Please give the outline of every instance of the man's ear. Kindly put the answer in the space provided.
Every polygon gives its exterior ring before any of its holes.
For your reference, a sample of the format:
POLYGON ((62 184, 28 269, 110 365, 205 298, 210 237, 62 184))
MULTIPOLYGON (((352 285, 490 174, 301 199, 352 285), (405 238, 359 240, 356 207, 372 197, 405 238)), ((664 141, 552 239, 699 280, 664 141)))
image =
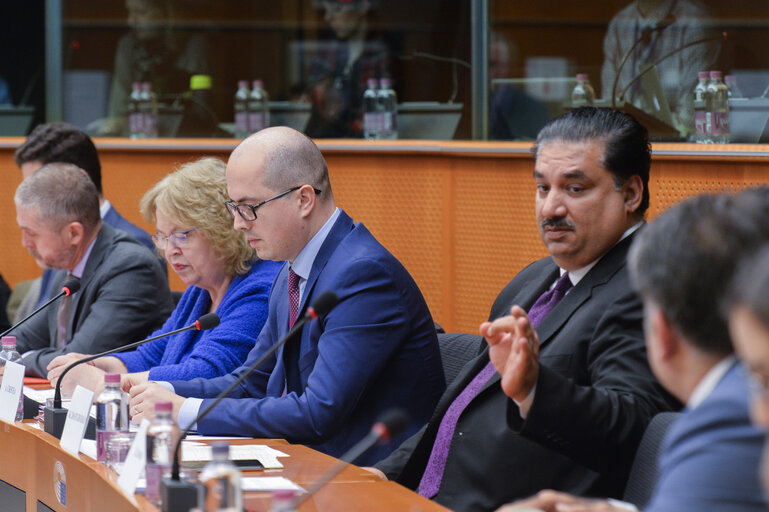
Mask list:
POLYGON ((678 352, 679 348, 679 336, 677 331, 664 314, 661 309, 655 308, 647 313, 650 315, 650 325, 657 355, 660 360, 668 360, 678 352))
POLYGON ((315 206, 317 202, 317 197, 311 185, 304 185, 297 191, 299 196, 300 206, 300 212, 302 217, 307 217, 311 213, 315 206))
POLYGON ((65 225, 62 229, 62 234, 69 245, 76 245, 80 244, 83 240, 85 236, 84 227, 81 223, 77 221, 73 221, 65 225))
POLYGON ((622 186, 624 196, 624 200, 627 212, 632 213, 637 211, 642 203, 643 197, 644 186, 640 176, 636 175, 632 175, 622 186))

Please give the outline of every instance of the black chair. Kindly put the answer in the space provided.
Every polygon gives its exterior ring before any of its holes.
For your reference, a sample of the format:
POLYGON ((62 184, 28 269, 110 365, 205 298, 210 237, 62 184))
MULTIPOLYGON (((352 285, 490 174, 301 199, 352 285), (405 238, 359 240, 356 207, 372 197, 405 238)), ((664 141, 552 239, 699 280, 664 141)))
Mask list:
POLYGON ((175 308, 178 304, 183 294, 183 292, 173 291, 171 291, 171 295, 173 302, 175 308))
POLYGON ((633 504, 641 510, 646 506, 651 497, 657 482, 659 473, 658 458, 662 448, 662 443, 666 433, 671 424, 679 417, 680 413, 676 412, 664 412, 656 415, 649 424, 645 431, 636 453, 625 489, 623 500, 633 504))
POLYGON ((447 387, 451 383, 465 364, 471 359, 477 356, 482 346, 483 339, 480 335, 476 335, 461 333, 446 333, 438 332, 438 338, 445 378, 447 387))

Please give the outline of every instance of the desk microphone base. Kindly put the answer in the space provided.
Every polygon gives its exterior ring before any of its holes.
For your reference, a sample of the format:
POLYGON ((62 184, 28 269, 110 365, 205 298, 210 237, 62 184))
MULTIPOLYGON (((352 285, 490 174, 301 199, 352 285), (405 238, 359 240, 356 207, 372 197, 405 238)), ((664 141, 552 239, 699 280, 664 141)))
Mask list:
MULTIPOLYGON (((45 407, 44 412, 44 430, 58 439, 62 439, 61 438, 66 420, 68 409, 63 408, 45 407)), ((96 425, 95 420, 91 417, 88 422, 85 435, 85 438, 90 439, 95 439, 95 429, 96 425)))
POLYGON ((162 512, 188 512, 190 509, 198 507, 198 488, 196 484, 182 479, 177 481, 170 478, 164 478, 161 483, 162 512))

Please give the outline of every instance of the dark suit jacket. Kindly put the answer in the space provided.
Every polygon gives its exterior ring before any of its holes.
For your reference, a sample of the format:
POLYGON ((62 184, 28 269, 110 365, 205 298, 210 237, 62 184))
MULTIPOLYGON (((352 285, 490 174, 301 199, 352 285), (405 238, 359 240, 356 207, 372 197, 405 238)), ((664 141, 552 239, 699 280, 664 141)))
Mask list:
MULTIPOLYGON (((334 224, 316 257, 298 310, 302 311, 327 289, 333 291, 340 297, 337 306, 325 317, 305 325, 299 339, 294 339, 277 352, 276 358, 256 372, 198 423, 198 431, 207 435, 242 435, 256 437, 285 438, 292 442, 309 444, 326 453, 339 456, 366 435, 382 411, 396 406, 406 409, 413 424, 398 442, 415 432, 428 418, 445 386, 437 338, 429 310, 416 284, 405 269, 370 233, 362 224, 355 224, 343 211, 334 224)), ((171 382, 176 392, 182 396, 208 398, 214 397, 228 386, 267 349, 283 337, 288 330, 287 264, 278 274, 270 294, 268 319, 244 365, 230 374, 219 378, 171 382)), ((397 444, 375 448, 357 463, 370 464, 389 453, 397 444)), ((211 402, 205 399, 201 409, 211 402)))
MULTIPOLYGON (((635 450, 648 422, 657 412, 669 409, 668 399, 648 368, 642 325, 642 307, 629 282, 625 261, 632 236, 612 248, 543 320, 537 329, 540 340, 540 369, 535 398, 526 420, 521 421, 516 404, 502 393, 497 373, 460 416, 452 442, 441 487, 435 500, 456 511, 491 510, 514 499, 531 495, 546 487, 581 494, 621 495, 635 450)), ((455 398, 489 360, 487 349, 468 363, 445 393, 427 426, 376 467, 407 487, 417 489, 428 460, 441 418, 455 398)), ((550 257, 527 266, 503 290, 492 307, 490 319, 507 315, 514 303, 528 309, 557 278, 559 270, 550 257)))
MULTIPOLYGON (((173 306, 166 278, 156 257, 129 235, 103 223, 85 267, 80 290, 71 296, 74 301, 69 330, 72 334, 64 351, 56 349, 57 313, 58 309, 56 304, 50 306, 47 311, 34 317, 13 332, 17 338, 17 344, 28 374, 46 376, 46 365, 55 357, 67 352, 94 354, 138 340, 162 325, 173 306)), ((59 290, 67 275, 66 270, 58 270, 52 279, 52 289, 59 290)))
POLYGON ((766 511, 767 507, 759 477, 759 472, 766 433, 751 424, 749 409, 749 393, 741 367, 736 363, 724 376, 708 397, 693 410, 686 410, 668 431, 660 460, 660 474, 657 487, 649 504, 644 510, 648 512, 676 512, 686 510, 716 512, 737 512, 766 511))

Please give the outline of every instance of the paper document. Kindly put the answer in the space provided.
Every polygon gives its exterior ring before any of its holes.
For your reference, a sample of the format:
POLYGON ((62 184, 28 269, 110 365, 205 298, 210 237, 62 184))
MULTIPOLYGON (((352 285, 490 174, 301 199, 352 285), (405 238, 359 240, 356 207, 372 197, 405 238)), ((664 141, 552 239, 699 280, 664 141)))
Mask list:
MULTIPOLYGON (((256 460, 260 462, 265 469, 280 469, 284 466, 276 459, 279 457, 287 457, 288 455, 273 448, 263 445, 230 445, 230 460, 256 460)), ((205 445, 195 442, 189 443, 185 441, 182 445, 182 462, 206 462, 212 460, 212 451, 210 445, 205 445)))
POLYGON ((299 492, 306 492, 304 489, 285 477, 242 477, 242 488, 243 492, 265 492, 279 490, 293 490, 299 492))

